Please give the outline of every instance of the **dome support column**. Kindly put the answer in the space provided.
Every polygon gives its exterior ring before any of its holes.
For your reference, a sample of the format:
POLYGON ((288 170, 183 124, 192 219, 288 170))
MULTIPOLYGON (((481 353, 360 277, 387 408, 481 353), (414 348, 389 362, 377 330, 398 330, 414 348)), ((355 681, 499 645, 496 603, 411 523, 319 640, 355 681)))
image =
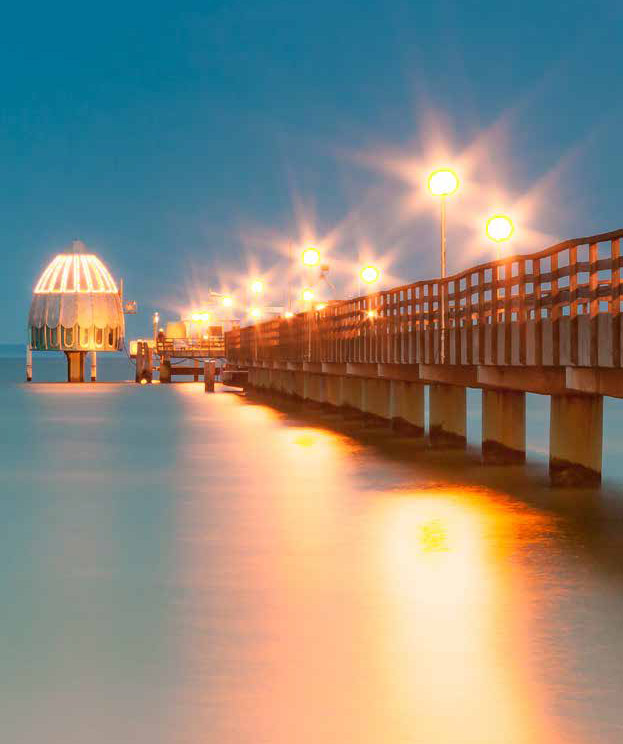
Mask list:
POLYGON ((65 351, 67 359, 67 382, 74 383, 84 382, 85 361, 86 353, 85 351, 65 351))
POLYGON ((26 350, 26 378, 28 382, 32 382, 32 348, 31 344, 28 344, 26 350))

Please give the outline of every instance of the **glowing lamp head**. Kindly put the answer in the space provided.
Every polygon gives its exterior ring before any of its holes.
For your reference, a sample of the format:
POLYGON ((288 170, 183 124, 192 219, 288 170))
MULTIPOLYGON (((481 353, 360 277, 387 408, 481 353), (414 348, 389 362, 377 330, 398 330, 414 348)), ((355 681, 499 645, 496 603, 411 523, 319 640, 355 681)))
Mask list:
POLYGON ((196 322, 207 322, 210 318, 210 314, 206 312, 195 312, 191 314, 191 321, 196 322))
POLYGON ((369 265, 361 269, 360 274, 361 279, 366 283, 370 284, 376 282, 380 277, 380 273, 379 269, 373 266, 369 265))
POLYGON ((430 174, 428 181, 428 187, 431 193, 436 196, 447 196, 456 192, 459 185, 459 181, 455 172, 449 169, 439 169, 430 174))
POLYGON ((291 319, 294 315, 294 313, 290 311, 286 311, 284 315, 285 318, 287 319, 291 319))
POLYGON ((304 265, 309 266, 315 266, 319 264, 320 260, 320 254, 318 250, 313 246, 309 246, 305 248, 302 254, 302 260, 304 265))
POLYGON ((318 311, 320 311, 326 308, 326 304, 324 303, 320 303, 316 305, 315 308, 318 311))
POLYGON ((259 319, 261 316, 261 311, 258 307, 254 307, 252 308, 251 308, 249 313, 251 317, 255 319, 259 319))
POLYGON ((503 242, 509 240, 512 236, 514 232, 514 225, 511 219, 504 215, 495 215, 488 219, 486 225, 486 234, 492 241, 499 242, 503 242))
POLYGON ((221 301, 223 306, 226 307, 232 307, 234 303, 232 297, 230 296, 223 296, 221 301))
POLYGON ((257 295, 261 294, 263 292, 264 288, 263 282, 260 280, 254 280, 251 284, 251 292, 257 295))
POLYGON ((371 309, 366 312, 368 318, 372 319, 376 318, 377 314, 376 310, 371 309))
POLYGON ((313 290, 309 289, 305 289, 302 293, 302 297, 303 301, 307 302, 311 302, 314 298, 314 294, 313 290))

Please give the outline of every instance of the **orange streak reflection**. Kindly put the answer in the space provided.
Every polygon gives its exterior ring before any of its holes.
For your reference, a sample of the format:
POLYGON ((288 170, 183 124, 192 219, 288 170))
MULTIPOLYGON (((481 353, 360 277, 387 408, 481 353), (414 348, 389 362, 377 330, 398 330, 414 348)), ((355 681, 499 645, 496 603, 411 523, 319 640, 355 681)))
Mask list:
POLYGON ((185 594, 180 608, 181 640, 186 670, 179 690, 185 742, 265 741, 277 744, 331 742, 374 744, 381 742, 434 742, 444 744, 524 744, 569 742, 551 712, 551 703, 532 663, 532 614, 539 581, 518 561, 519 538, 546 539, 552 527, 545 517, 512 507, 498 495, 476 490, 411 485, 413 469, 385 461, 340 436, 311 427, 289 426, 272 410, 225 395, 206 396, 198 385, 175 388, 187 410, 187 425, 177 452, 177 471, 183 473, 187 497, 178 511, 180 544, 184 557, 180 578, 185 594), (209 421, 214 439, 209 444, 201 435, 209 421))

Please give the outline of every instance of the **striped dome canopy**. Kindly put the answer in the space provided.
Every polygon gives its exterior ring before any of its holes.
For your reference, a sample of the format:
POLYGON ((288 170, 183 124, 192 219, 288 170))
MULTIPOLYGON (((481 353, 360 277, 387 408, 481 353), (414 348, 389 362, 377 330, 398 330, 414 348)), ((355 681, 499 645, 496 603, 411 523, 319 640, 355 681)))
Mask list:
POLYGON ((124 321, 121 298, 116 284, 109 271, 98 257, 85 251, 84 244, 76 240, 73 245, 73 253, 63 253, 56 256, 43 272, 35 286, 29 316, 29 336, 32 347, 38 350, 112 351, 123 349, 124 321))
POLYGON ((118 289, 108 270, 96 255, 91 254, 83 255, 58 254, 42 274, 34 290, 34 294, 59 293, 103 293, 118 294, 118 289))

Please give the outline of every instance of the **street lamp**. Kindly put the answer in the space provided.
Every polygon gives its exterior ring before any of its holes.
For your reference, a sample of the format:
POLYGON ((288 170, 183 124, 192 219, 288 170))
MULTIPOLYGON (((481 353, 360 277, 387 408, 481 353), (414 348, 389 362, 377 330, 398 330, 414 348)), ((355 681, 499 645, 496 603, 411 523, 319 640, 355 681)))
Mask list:
POLYGON ((487 220, 486 225, 486 234, 489 239, 497 243, 497 258, 500 259, 501 255, 501 243, 510 240, 514 232, 514 225, 512 220, 506 215, 494 215, 487 220))
POLYGON ((380 277, 380 270, 374 266, 369 265, 362 268, 360 272, 360 277, 365 283, 370 284, 375 283, 380 277))
POLYGON ((232 307, 234 303, 232 296, 228 296, 227 295, 222 297, 221 301, 223 306, 226 307, 232 307))
POLYGON ((302 252, 302 261, 305 266, 313 267, 320 263, 320 254, 317 248, 312 245, 308 245, 302 252))
POLYGON ((254 294, 258 295, 262 293, 264 289, 264 285, 262 281, 260 280, 254 280, 251 284, 251 292, 254 294))
POLYGON ((255 319, 259 319, 261 316, 261 311, 260 309, 256 307, 252 307, 249 312, 250 316, 255 319))
POLYGON ((308 303, 311 302, 314 298, 314 293, 312 289, 306 288, 308 289, 304 289, 302 293, 302 300, 308 303))
POLYGON ((440 197, 441 232, 440 237, 440 259, 441 269, 440 300, 441 320, 440 324, 441 334, 441 362, 445 362, 445 284, 444 280, 446 276, 446 197, 455 193, 459 186, 459 180, 455 172, 449 169, 438 169, 431 173, 428 180, 428 188, 433 195, 440 197))

